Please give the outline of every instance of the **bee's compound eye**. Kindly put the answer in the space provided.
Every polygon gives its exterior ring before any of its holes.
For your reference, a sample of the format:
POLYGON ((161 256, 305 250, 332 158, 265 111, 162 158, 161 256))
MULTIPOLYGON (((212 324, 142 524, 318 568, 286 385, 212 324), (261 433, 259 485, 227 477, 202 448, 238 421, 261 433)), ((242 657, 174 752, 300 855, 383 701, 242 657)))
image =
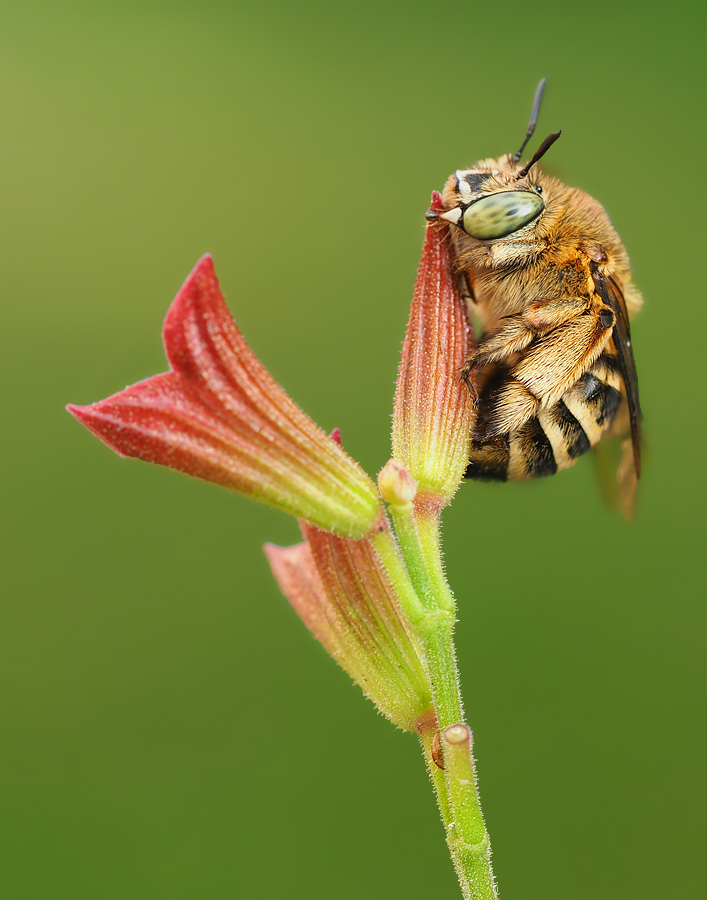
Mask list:
POLYGON ((490 240, 503 237, 516 231, 528 224, 544 210, 544 201, 538 194, 525 191, 506 191, 485 197, 471 204, 464 212, 461 224, 464 230, 471 236, 481 240, 490 240))

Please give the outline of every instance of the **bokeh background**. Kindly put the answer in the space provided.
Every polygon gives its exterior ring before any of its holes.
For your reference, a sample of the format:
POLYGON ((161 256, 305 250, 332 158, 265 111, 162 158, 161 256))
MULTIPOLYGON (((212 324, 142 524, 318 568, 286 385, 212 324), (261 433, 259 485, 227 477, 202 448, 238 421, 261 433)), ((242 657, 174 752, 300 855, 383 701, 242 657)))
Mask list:
POLYGON ((374 474, 386 460, 394 382, 430 192, 455 168, 519 146, 537 79, 549 78, 536 143, 553 129, 564 129, 545 166, 603 201, 629 250, 647 305, 633 327, 646 431, 646 462, 636 519, 629 527, 601 504, 589 458, 561 476, 529 486, 465 485, 445 517, 446 560, 460 606, 458 649, 501 895, 525 900, 695 897, 704 895, 704 337, 705 331, 703 11, 698 4, 540 3, 287 2, 39 2, 0 6, 0 187, 3 272, 2 326, 4 594, 0 648, 1 888, 6 900, 155 900, 159 898, 456 898, 458 893, 417 744, 382 720, 308 634, 277 591, 259 547, 265 540, 291 544, 298 532, 287 517, 185 476, 114 456, 63 411, 65 402, 90 403, 165 367, 158 333, 167 305, 199 256, 210 249, 230 307, 257 352, 295 399, 325 428, 341 427, 347 449, 374 474))

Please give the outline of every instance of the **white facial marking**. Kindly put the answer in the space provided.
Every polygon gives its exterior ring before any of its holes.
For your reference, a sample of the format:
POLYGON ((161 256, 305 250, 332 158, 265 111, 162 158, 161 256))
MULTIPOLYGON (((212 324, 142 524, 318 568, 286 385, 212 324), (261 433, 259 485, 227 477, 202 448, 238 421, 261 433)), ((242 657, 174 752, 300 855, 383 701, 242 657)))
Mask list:
POLYGON ((464 203, 471 202, 473 195, 470 187, 464 176, 471 170, 456 170, 455 175, 458 186, 458 193, 464 203))
POLYGON ((454 209, 444 212, 439 215, 439 218, 443 219, 453 224, 458 224, 461 218, 462 214, 461 208, 454 208, 454 209))

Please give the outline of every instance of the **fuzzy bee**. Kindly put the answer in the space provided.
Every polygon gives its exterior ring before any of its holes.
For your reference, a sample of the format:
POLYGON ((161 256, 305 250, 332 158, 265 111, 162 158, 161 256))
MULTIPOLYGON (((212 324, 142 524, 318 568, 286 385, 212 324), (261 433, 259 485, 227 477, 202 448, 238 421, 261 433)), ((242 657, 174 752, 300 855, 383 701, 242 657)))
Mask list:
POLYGON ((476 336, 476 345, 460 373, 478 399, 467 478, 504 481, 549 475, 566 468, 608 434, 627 436, 619 469, 619 485, 625 511, 630 515, 640 464, 640 411, 637 379, 628 316, 640 308, 643 298, 632 284, 629 257, 604 208, 589 195, 541 172, 537 163, 561 134, 550 134, 525 166, 519 160, 533 132, 544 86, 543 78, 535 93, 527 135, 518 153, 481 160, 471 168, 454 171, 426 218, 451 223, 455 267, 476 336))

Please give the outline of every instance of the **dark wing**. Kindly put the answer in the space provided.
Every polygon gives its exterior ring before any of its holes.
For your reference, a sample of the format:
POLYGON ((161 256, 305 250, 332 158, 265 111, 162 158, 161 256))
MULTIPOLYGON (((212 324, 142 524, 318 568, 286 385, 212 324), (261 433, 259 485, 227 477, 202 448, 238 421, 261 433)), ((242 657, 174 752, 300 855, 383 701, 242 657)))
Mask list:
POLYGON ((596 264, 592 265, 592 274, 597 292, 605 303, 613 310, 616 320, 613 337, 621 374, 625 385, 629 411, 633 460, 636 478, 640 477, 640 425, 642 417, 639 400, 637 372, 631 342, 630 325, 623 293, 615 280, 601 272, 596 264))

